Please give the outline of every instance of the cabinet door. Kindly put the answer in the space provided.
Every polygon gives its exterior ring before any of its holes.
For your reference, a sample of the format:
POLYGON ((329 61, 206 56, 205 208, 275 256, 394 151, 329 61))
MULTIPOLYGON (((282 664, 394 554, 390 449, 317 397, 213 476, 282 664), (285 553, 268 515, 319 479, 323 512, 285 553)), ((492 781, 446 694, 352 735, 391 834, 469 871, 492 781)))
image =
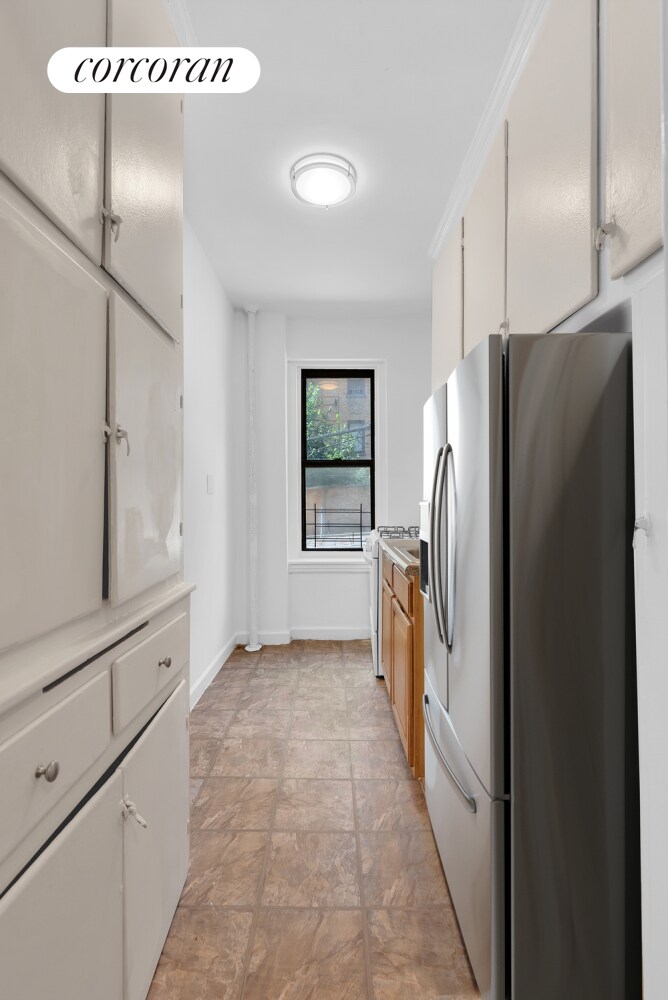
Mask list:
POLYGON ((597 257, 592 240, 597 219, 597 0, 557 0, 550 4, 509 106, 508 175, 507 312, 510 333, 538 333, 547 331, 596 296, 598 286, 597 257))
POLYGON ((412 623, 395 598, 392 603, 392 660, 393 664, 392 705, 400 736, 409 764, 413 764, 412 725, 413 649, 413 628, 412 623))
POLYGON ((125 1000, 145 1000, 187 875, 189 847, 188 826, 188 703, 186 682, 182 681, 122 764, 123 799, 127 809, 133 803, 137 810, 126 814, 123 833, 124 934, 125 1000))
MULTIPOLYGON (((120 222, 105 226, 104 266, 135 299, 166 329, 177 338, 181 336, 182 250, 182 98, 178 95, 116 94, 107 98, 107 136, 106 207, 120 222)), ((109 44, 116 46, 179 46, 163 0, 109 0, 109 44)))
POLYGON ((0 900, 0 960, 2 996, 14 1000, 92 1000, 119 1000, 123 997, 122 876, 122 841, 121 778, 117 775, 109 780, 0 900))
POLYGON ((102 228, 100 217, 102 198, 104 118, 104 95, 64 94, 53 88, 47 77, 46 69, 50 56, 60 48, 71 46, 104 46, 106 37, 106 0, 60 0, 56 3, 46 3, 41 0, 21 0, 5 5, 0 36, 0 168, 97 264, 101 262, 102 228))
POLYGON ((661 141, 660 0, 608 0, 607 11, 606 84, 605 104, 606 168, 606 220, 614 223, 610 247, 612 278, 619 278, 661 246, 661 141))
POLYGON ((463 356, 463 247, 462 247, 464 220, 462 219, 453 229, 442 248, 434 265, 432 276, 432 388, 436 389, 445 382, 463 356))
POLYGON ((3 484, 0 490, 0 646, 11 646, 101 607, 104 518, 104 424, 106 412, 106 293, 103 287, 53 241, 48 228, 39 228, 0 195, 0 305, 2 350, 0 364, 0 466, 3 484))
POLYGON ((113 292, 110 298, 110 499, 109 553, 110 557, 110 598, 114 604, 120 603, 179 571, 181 562, 181 456, 180 361, 177 345, 117 294, 113 292))
POLYGON ((489 335, 498 333, 506 317, 506 130, 504 124, 494 141, 470 199, 466 206, 464 250, 464 355, 489 335))
POLYGON ((382 596, 382 628, 381 645, 382 667, 387 688, 391 699, 392 687, 392 607, 393 593, 391 589, 383 579, 382 596))

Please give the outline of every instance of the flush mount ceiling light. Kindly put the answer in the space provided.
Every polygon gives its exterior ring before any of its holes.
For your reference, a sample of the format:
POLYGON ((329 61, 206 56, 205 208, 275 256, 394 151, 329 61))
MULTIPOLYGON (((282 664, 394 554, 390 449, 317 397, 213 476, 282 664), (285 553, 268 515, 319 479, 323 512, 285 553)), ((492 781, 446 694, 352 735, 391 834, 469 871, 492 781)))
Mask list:
POLYGON ((334 154, 321 153, 308 155, 297 161, 291 169, 290 173, 292 190, 296 197, 305 203, 327 208, 342 203, 351 198, 355 192, 357 176, 353 165, 346 159, 334 154))
POLYGON ((328 391, 338 390, 339 386, 338 382, 333 381, 329 380, 324 380, 319 383, 319 387, 323 390, 328 391))

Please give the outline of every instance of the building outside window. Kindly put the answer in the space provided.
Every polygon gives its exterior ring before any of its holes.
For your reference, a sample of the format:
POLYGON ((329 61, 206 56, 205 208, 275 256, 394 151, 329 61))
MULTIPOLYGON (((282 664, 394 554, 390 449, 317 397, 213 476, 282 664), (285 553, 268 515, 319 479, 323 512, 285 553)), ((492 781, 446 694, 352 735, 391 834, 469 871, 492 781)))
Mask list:
POLYGON ((374 372, 370 370, 315 370, 303 369, 301 374, 302 478, 302 550, 361 550, 367 536, 375 524, 374 503, 374 471, 375 443, 374 414, 374 372))

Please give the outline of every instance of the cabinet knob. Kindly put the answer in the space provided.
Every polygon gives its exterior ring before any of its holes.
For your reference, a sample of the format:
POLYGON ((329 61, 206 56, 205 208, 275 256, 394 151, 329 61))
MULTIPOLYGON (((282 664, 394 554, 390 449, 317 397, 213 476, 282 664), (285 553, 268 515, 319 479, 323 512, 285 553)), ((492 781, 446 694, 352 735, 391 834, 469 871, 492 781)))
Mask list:
POLYGON ((170 655, 159 660, 159 666, 163 666, 167 668, 171 668, 172 660, 170 655))
POLYGON ((60 769, 59 761, 55 760, 46 765, 38 765, 35 770, 35 778, 45 777, 46 781, 50 783, 54 782, 58 776, 60 769))

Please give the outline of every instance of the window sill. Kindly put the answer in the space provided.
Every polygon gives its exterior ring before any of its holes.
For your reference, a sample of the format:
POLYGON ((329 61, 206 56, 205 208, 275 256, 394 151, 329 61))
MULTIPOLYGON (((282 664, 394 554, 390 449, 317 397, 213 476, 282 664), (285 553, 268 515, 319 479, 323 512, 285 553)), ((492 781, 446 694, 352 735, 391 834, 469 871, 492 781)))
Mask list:
POLYGON ((288 574, 321 574, 338 573, 349 574, 362 573, 369 574, 369 564, 361 552, 358 557, 342 559, 319 558, 288 560, 288 574))

